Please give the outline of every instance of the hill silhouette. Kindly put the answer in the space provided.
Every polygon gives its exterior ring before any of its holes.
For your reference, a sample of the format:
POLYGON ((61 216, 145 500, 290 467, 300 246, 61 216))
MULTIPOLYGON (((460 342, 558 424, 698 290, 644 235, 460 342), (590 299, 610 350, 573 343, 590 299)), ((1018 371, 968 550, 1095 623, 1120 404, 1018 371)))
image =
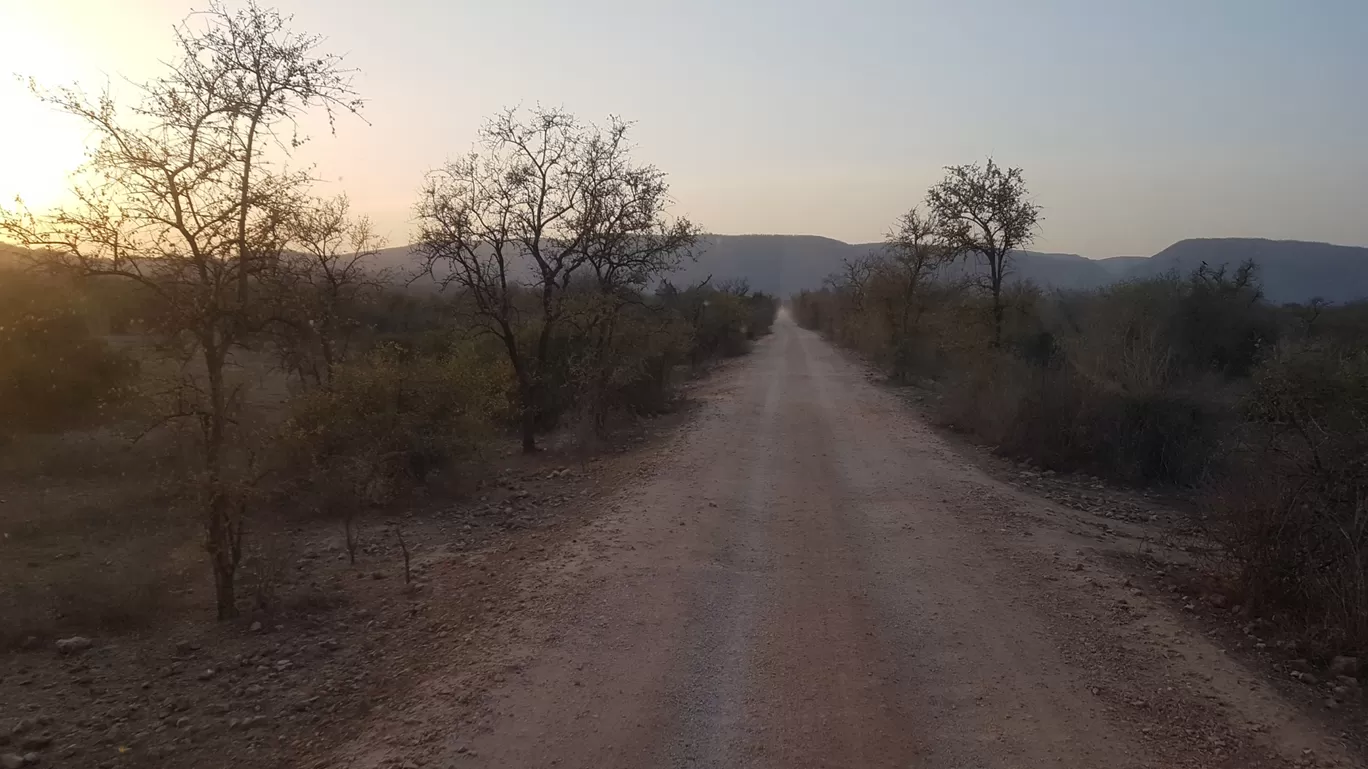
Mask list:
MULTIPOLYGON (((1240 238, 1184 239, 1152 256, 1116 257, 1097 260, 1074 254, 1026 251, 1016 254, 1011 280, 1033 282, 1045 288, 1090 289, 1128 278, 1153 276, 1172 270, 1184 275, 1205 262, 1211 266, 1234 265, 1251 258, 1259 265, 1267 297, 1274 302, 1303 302, 1316 296, 1336 303, 1368 298, 1368 248, 1299 241, 1240 238)), ((826 237, 801 235, 708 235, 696 261, 685 265, 669 278, 679 285, 710 278, 717 281, 744 279, 755 289, 785 297, 805 289, 819 289, 827 276, 839 270, 844 259, 863 257, 883 248, 881 243, 850 244, 826 237)), ((418 271, 410 246, 382 250, 376 262, 407 276, 418 271)), ((413 284, 417 291, 433 284, 424 277, 413 284)))

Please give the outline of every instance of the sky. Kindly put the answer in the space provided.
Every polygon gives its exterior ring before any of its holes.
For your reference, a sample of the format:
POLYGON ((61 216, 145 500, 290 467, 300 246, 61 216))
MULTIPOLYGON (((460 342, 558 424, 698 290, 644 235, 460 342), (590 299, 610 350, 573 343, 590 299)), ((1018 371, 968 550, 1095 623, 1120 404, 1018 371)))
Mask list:
MULTIPOLYGON (((1149 255, 1184 237, 1249 236, 1368 245, 1368 2, 1361 0, 830 0, 274 0, 298 29, 326 36, 326 50, 344 54, 366 103, 365 120, 342 119, 334 136, 317 124, 297 162, 313 164, 323 193, 348 192, 355 210, 370 215, 395 246, 409 241, 414 200, 425 171, 471 149, 483 118, 509 105, 556 105, 592 121, 616 114, 633 122, 637 156, 669 173, 675 209, 715 233, 813 233, 856 243, 880 239, 898 214, 917 204, 947 166, 986 158, 1021 168, 1044 217, 1033 248, 1092 256, 1149 255)), ((79 125, 36 102, 16 74, 52 85, 80 83, 90 88, 153 76, 171 54, 171 27, 204 0, 0 0, 0 201, 20 194, 32 208, 58 202, 88 138, 79 125)))

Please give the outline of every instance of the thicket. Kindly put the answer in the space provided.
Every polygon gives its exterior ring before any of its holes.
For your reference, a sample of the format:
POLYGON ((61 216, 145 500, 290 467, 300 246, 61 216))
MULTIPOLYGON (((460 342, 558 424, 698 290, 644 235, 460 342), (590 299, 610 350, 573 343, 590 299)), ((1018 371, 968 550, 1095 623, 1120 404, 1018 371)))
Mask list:
MULTIPOLYGON (((1086 292, 1047 291, 1023 282, 1002 281, 995 296, 990 265, 980 260, 967 279, 955 263, 978 256, 946 230, 933 205, 926 214, 916 209, 896 223, 882 252, 846 264, 821 288, 791 298, 797 321, 879 364, 894 382, 919 384, 936 390, 935 416, 947 426, 973 434, 1002 453, 1050 470, 1087 472, 1131 484, 1154 484, 1185 491, 1197 500, 1205 524, 1222 546, 1232 585, 1248 611, 1282 619, 1317 642, 1319 651, 1368 648, 1368 364, 1368 304, 1274 306, 1263 298, 1257 264, 1218 266, 1127 281, 1086 292)), ((978 193, 993 187, 980 168, 980 182, 978 193)), ((1002 265, 1010 276, 1011 256, 1002 265)))

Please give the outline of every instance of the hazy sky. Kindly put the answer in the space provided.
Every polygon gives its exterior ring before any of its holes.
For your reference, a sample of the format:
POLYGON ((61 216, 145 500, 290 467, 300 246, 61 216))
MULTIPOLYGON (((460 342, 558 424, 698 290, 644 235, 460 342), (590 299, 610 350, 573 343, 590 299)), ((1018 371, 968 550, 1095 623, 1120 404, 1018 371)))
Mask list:
MULTIPOLYGON (((1363 0, 986 0, 806 2, 802 0, 387 0, 277 0, 300 30, 319 32, 356 68, 369 122, 343 120, 336 137, 318 134, 305 153, 332 190, 344 190, 399 243, 408 239, 410 208, 423 171, 470 147, 482 118, 505 105, 551 103, 593 120, 614 113, 635 121, 639 154, 670 172, 678 208, 713 231, 821 234, 849 241, 877 240, 897 214, 918 201, 945 165, 993 157, 1022 168, 1045 217, 1035 248, 1097 256, 1151 253, 1182 237, 1243 235, 1368 245, 1368 3, 1363 0)), ((0 197, 21 193, 36 205, 54 199, 67 171, 81 161, 82 131, 38 106, 9 72, 58 83, 147 76, 169 52, 170 27, 200 0, 0 0, 0 197)))

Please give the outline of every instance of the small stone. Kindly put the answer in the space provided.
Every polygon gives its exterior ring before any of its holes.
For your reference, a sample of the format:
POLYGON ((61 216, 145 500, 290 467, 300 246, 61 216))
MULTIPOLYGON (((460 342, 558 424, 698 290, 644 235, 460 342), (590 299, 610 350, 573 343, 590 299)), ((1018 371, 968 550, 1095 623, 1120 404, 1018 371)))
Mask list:
POLYGON ((29 751, 35 751, 44 749, 50 746, 53 740, 53 735, 46 733, 42 734, 29 736, 20 739, 18 745, 22 750, 29 751))
POLYGON ((209 668, 202 671, 196 676, 199 681, 209 681, 215 676, 216 672, 214 668, 209 668))
POLYGON ((255 621, 250 624, 249 631, 254 633, 262 631, 262 623, 259 621, 255 621))
POLYGON ((282 672, 291 668, 293 663, 287 659, 283 659, 275 662, 274 668, 278 672, 282 672))
POLYGON ((1359 669, 1359 662, 1357 658, 1346 656, 1335 656, 1331 662, 1328 671, 1332 676, 1346 676, 1353 677, 1358 675, 1359 669))
POLYGON ((56 643, 56 648, 59 653, 64 654, 74 654, 82 652, 88 649, 93 645, 93 641, 89 638, 81 636, 74 636, 69 638, 59 639, 56 643))
POLYGON ((12 727, 10 731, 11 734, 16 735, 22 734, 32 729, 36 724, 36 720, 31 718, 25 718, 17 721, 12 727))
POLYGON ((250 697, 257 697, 261 695, 263 691, 262 687, 260 685, 252 684, 245 687, 244 694, 250 697))

